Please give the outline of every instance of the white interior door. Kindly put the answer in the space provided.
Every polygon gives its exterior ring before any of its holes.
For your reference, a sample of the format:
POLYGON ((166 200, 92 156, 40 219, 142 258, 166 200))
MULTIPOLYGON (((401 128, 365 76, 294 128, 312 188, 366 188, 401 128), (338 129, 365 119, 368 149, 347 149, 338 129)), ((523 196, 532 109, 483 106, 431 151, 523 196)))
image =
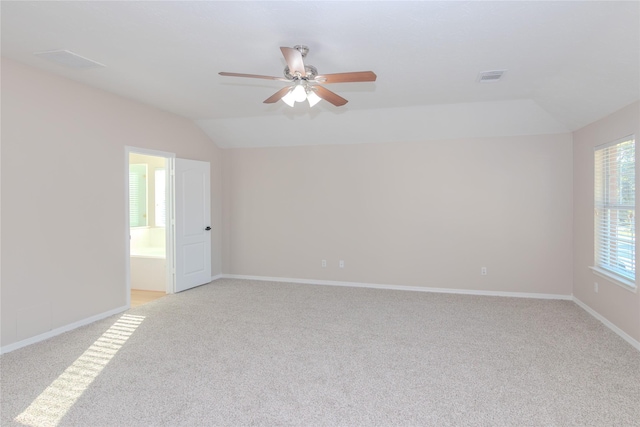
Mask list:
POLYGON ((175 159, 175 188, 176 272, 175 291, 180 292, 207 283, 211 282, 211 248, 210 195, 210 166, 208 162, 180 159, 175 159))

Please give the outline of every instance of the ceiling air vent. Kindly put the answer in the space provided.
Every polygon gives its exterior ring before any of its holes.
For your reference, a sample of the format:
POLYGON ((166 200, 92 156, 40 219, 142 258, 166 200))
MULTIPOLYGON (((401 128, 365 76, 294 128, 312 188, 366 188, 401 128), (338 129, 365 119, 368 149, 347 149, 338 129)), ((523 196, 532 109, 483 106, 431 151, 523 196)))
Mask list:
POLYGON ((67 50, 52 50, 54 51, 35 52, 34 55, 66 67, 76 69, 84 69, 89 68, 104 67, 105 65, 95 61, 86 58, 67 50))
POLYGON ((503 76, 506 71, 507 70, 491 70, 493 71, 488 71, 480 72, 478 76, 477 81, 481 83, 491 83, 499 81, 503 76))

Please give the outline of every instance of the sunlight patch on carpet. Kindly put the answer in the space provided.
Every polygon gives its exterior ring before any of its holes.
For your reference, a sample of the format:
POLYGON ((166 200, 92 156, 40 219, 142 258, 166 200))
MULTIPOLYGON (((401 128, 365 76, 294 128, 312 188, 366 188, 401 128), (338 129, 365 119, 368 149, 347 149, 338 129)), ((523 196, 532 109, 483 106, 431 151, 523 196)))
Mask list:
POLYGON ((144 319, 144 316, 126 314, 122 316, 46 389, 30 404, 28 408, 16 417, 15 421, 27 426, 36 427, 55 427, 83 393, 125 343, 144 319))

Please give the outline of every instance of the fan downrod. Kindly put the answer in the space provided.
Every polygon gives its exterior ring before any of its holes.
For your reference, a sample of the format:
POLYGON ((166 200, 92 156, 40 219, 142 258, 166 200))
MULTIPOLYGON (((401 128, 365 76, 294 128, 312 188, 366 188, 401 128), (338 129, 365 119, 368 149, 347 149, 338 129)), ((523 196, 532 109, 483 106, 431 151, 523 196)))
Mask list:
POLYGON ((303 45, 295 45, 293 48, 297 50, 301 53, 301 54, 304 59, 309 51, 309 49, 307 46, 303 45))

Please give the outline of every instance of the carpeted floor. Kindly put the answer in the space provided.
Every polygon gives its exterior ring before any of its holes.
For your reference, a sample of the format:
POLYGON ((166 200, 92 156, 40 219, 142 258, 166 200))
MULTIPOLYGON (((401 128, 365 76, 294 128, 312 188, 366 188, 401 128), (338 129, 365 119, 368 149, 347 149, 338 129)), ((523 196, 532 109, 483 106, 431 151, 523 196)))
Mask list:
POLYGON ((164 298, 1 357, 1 425, 120 426, 468 426, 640 426, 640 353, 572 302, 548 300, 472 296, 231 280, 224 280, 164 298))

